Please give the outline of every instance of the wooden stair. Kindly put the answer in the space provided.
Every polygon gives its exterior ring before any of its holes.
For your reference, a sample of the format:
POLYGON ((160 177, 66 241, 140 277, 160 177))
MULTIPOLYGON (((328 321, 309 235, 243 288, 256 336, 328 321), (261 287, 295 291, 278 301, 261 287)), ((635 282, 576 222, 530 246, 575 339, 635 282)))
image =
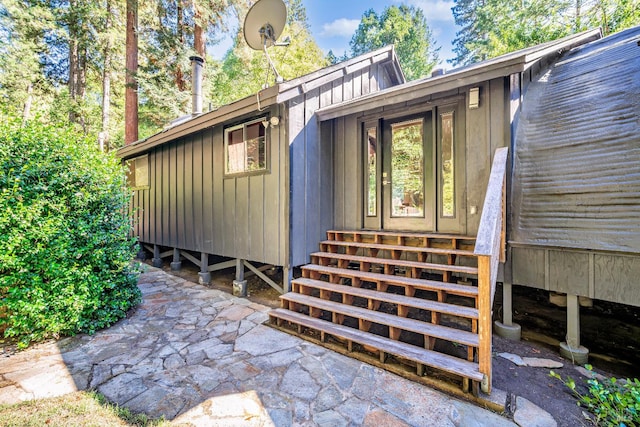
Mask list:
POLYGON ((320 341, 344 346, 346 352, 357 352, 377 355, 380 364, 385 367, 392 361, 408 365, 416 379, 428 376, 446 377, 448 381, 458 382, 465 392, 471 391, 477 395, 478 385, 484 378, 478 363, 478 288, 473 284, 478 274, 477 259, 473 252, 475 238, 448 234, 332 230, 327 232, 327 240, 320 242, 320 251, 311 254, 312 263, 302 267, 302 277, 293 280, 291 292, 281 296, 282 308, 272 310, 269 315, 273 325, 302 336, 319 335, 320 341))

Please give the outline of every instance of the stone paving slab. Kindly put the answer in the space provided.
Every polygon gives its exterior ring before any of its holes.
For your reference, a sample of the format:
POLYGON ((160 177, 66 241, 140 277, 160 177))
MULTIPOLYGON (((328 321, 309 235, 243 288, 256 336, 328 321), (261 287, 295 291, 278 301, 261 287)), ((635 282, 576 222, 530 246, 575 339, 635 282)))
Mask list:
POLYGON ((138 281, 144 300, 131 316, 92 336, 83 335, 34 346, 26 351, 0 359, 0 403, 11 403, 30 399, 62 395, 76 390, 96 389, 112 402, 153 417, 164 417, 180 425, 211 426, 435 426, 506 426, 515 424, 499 415, 290 335, 261 324, 268 318, 268 307, 172 276, 158 269, 150 268, 138 281))

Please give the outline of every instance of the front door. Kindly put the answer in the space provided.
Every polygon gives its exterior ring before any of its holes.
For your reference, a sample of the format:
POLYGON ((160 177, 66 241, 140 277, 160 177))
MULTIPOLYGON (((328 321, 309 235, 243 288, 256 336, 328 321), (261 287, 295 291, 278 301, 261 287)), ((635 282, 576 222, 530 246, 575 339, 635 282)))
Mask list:
POLYGON ((464 232, 465 224, 460 206, 462 205, 463 162, 464 150, 457 148, 456 137, 460 130, 456 128, 456 105, 435 108, 417 115, 401 117, 396 119, 371 121, 363 123, 364 163, 363 191, 364 199, 364 229, 464 232))

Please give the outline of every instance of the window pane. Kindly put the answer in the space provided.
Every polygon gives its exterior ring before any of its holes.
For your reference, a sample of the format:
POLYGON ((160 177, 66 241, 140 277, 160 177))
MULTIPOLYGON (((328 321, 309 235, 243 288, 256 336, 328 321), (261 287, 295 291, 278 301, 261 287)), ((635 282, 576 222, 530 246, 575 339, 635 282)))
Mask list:
POLYGON ((227 173, 237 173, 245 171, 245 161, 246 159, 245 146, 243 138, 243 130, 241 127, 240 129, 234 130, 227 133, 227 173))
POLYGON ((256 121, 226 132, 227 165, 226 170, 226 174, 234 174, 266 170, 267 164, 266 130, 261 121, 256 121))
POLYGON ((367 191, 367 199, 368 203, 367 212, 368 216, 377 216, 377 129, 374 127, 367 130, 367 148, 368 152, 367 171, 368 182, 367 191))
POLYGON ((135 187, 145 187, 149 186, 149 169, 148 165, 149 161, 147 155, 140 157, 135 160, 135 187))
POLYGON ((149 187, 149 160, 148 155, 144 155, 127 161, 128 172, 127 173, 127 182, 130 188, 134 188, 149 187))
POLYGON ((424 169, 423 136, 423 124, 421 120, 392 124, 392 145, 391 174, 392 196, 392 217, 424 217, 424 169))
POLYGON ((261 122, 257 122, 246 126, 246 133, 245 138, 248 140, 257 138, 261 136, 264 136, 264 127, 261 122))
POLYGON ((264 136, 256 138, 246 141, 247 152, 247 171, 254 171, 264 169, 266 168, 265 137, 264 136))
POLYGON ((453 117, 453 112, 449 112, 441 115, 442 125, 441 158, 441 173, 442 217, 455 217, 455 175, 454 152, 453 117))

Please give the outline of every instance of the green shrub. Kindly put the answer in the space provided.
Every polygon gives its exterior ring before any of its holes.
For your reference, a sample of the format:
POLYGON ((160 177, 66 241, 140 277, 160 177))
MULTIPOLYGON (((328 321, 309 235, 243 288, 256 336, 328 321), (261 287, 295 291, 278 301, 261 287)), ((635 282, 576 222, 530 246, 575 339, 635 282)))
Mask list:
POLYGON ((115 322, 140 301, 140 292, 137 286, 137 273, 131 265, 134 252, 134 241, 129 238, 130 223, 126 213, 129 196, 124 183, 124 169, 114 155, 100 152, 95 143, 69 129, 42 124, 34 121, 26 125, 0 114, 0 262, 0 330, 4 329, 4 337, 17 337, 21 346, 37 340, 82 332, 92 333, 115 322))
MULTIPOLYGON (((586 408, 595 416, 596 425, 625 427, 640 426, 640 381, 636 379, 622 381, 615 378, 611 378, 601 382, 594 378, 587 379, 587 392, 581 392, 572 378, 562 379, 559 374, 551 371, 550 376, 559 379, 571 390, 578 400, 578 404, 586 408)), ((589 365, 585 365, 589 371, 593 368, 589 365)))

